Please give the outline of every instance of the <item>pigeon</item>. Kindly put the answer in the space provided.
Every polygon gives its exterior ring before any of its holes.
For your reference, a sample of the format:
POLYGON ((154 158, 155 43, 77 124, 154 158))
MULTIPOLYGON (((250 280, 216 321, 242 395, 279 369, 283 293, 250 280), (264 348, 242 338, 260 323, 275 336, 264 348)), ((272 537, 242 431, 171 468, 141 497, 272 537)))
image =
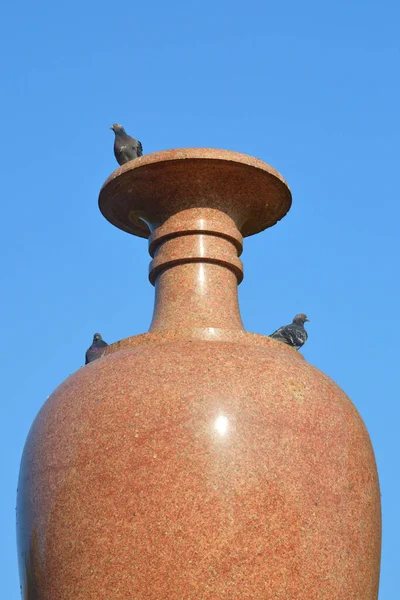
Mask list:
POLYGON ((141 142, 128 135, 120 124, 113 124, 110 129, 114 131, 115 135, 114 148, 114 154, 117 162, 121 165, 143 155, 143 150, 141 142))
POLYGON ((308 336, 307 332, 304 327, 304 323, 309 320, 306 315, 301 313, 295 316, 291 324, 281 327, 269 336, 270 337, 286 344, 299 350, 307 340, 308 336))
POLYGON ((92 345, 87 349, 85 357, 85 365, 99 358, 103 355, 105 349, 108 345, 102 338, 102 337, 99 333, 95 333, 93 339, 92 345))

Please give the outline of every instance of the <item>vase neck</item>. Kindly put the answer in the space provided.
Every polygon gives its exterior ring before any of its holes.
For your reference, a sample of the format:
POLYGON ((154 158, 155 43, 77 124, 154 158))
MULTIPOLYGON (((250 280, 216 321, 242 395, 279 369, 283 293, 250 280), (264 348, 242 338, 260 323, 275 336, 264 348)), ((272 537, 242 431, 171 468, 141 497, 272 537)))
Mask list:
POLYGON ((171 216, 160 226, 153 231, 149 239, 149 251, 153 259, 150 264, 149 278, 155 287, 155 306, 150 331, 208 328, 234 329, 244 331, 239 309, 237 287, 243 277, 243 268, 239 256, 242 250, 242 237, 231 217, 218 210, 207 208, 194 208, 181 211, 171 216))

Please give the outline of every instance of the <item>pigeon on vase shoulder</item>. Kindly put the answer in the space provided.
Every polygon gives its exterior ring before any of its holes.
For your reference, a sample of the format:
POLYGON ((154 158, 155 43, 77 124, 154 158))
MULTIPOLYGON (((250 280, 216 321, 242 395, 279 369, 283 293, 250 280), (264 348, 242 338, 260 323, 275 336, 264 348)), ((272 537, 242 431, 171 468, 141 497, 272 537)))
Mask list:
POLYGON ((300 313, 295 316, 291 324, 281 327, 269 336, 270 337, 288 345, 298 350, 304 345, 308 338, 307 332, 304 326, 304 323, 310 321, 304 313, 300 313))
POLYGON ((85 359, 85 365, 101 357, 104 353, 105 349, 108 345, 102 338, 102 337, 99 333, 95 333, 93 338, 93 342, 86 352, 85 359))

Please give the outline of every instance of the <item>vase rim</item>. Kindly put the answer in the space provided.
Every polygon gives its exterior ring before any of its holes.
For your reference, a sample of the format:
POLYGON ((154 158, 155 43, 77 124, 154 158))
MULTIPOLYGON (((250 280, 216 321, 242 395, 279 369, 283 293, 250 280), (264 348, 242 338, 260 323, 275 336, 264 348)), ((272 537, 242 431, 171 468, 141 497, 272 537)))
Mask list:
POLYGON ((288 184, 278 171, 263 161, 246 154, 229 150, 210 148, 178 148, 151 153, 125 163, 113 172, 102 186, 99 197, 99 208, 105 218, 115 226, 136 236, 148 238, 152 230, 160 225, 165 217, 165 208, 174 203, 174 212, 193 207, 215 208, 238 216, 236 220, 239 231, 245 237, 256 234, 274 225, 285 216, 291 206, 292 197, 288 184))

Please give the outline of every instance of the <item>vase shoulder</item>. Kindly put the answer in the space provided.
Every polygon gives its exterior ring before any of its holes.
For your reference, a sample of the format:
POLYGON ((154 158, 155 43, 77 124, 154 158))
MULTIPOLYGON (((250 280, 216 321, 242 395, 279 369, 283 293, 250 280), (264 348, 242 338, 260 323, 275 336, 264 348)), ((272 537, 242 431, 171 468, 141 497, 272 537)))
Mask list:
POLYGON ((155 331, 137 335, 122 339, 108 346, 105 353, 107 355, 112 354, 121 350, 143 346, 165 344, 176 344, 188 342, 224 342, 242 345, 244 353, 247 346, 252 346, 271 349, 278 353, 286 354, 293 359, 305 360, 302 354, 286 344, 283 344, 267 336, 243 330, 228 329, 213 327, 178 329, 168 329, 155 331))

